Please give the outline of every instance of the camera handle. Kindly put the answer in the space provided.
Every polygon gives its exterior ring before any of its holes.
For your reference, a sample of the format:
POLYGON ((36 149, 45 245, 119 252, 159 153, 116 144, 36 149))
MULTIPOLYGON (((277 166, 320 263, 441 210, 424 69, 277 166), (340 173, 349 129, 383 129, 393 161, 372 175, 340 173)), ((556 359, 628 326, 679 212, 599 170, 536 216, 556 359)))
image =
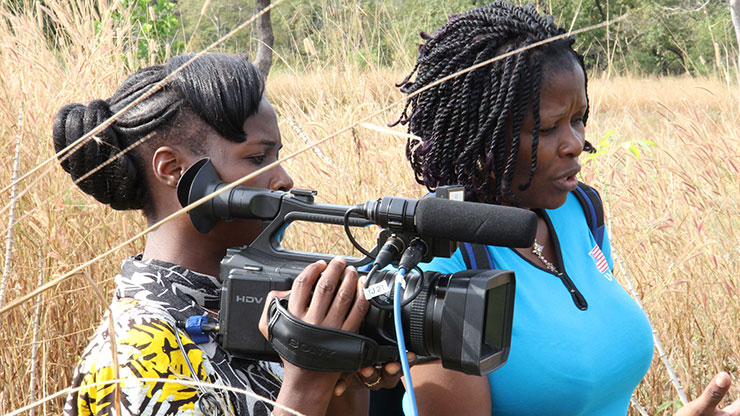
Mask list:
POLYGON ((287 310, 288 300, 287 296, 281 299, 273 298, 269 308, 268 339, 277 353, 290 363, 305 369, 320 371, 343 372, 354 372, 369 366, 398 359, 398 352, 395 346, 379 346, 377 342, 369 337, 346 331, 309 324, 295 317, 287 310))

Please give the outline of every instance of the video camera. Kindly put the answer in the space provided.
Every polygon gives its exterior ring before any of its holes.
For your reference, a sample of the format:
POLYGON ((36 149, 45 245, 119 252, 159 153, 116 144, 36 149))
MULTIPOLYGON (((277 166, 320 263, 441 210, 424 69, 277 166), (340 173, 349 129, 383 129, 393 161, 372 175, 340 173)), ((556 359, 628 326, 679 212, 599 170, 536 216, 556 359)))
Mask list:
MULTIPOLYGON (((284 249, 280 242, 288 224, 298 221, 343 225, 353 243, 366 255, 362 258, 347 257, 347 264, 361 269, 374 264, 368 275, 366 287, 392 286, 396 271, 383 269, 389 263, 397 266, 401 252, 417 251, 403 291, 401 320, 407 348, 421 357, 439 358, 444 367, 468 374, 485 375, 500 367, 508 357, 511 336, 514 292, 514 272, 498 270, 467 270, 449 274, 412 270, 420 260, 429 262, 433 257, 451 257, 459 241, 516 247, 530 247, 536 231, 536 215, 521 209, 447 199, 445 189, 421 199, 388 197, 354 206, 317 203, 313 200, 316 192, 296 189, 285 192, 237 186, 188 211, 196 230, 206 234, 218 220, 256 219, 265 221, 264 231, 248 246, 229 249, 221 263, 220 276, 222 291, 218 324, 202 321, 190 325, 189 333, 215 331, 217 342, 233 354, 249 358, 279 361, 279 355, 301 367, 315 370, 351 372, 367 366, 399 360, 392 313, 387 300, 389 292, 374 299, 358 334, 310 325, 292 316, 287 310, 287 300, 274 299, 269 310, 269 342, 259 333, 258 324, 267 294, 273 290, 288 290, 299 273, 308 265, 319 260, 330 261, 335 255, 284 249), (364 227, 373 224, 381 228, 375 248, 368 252, 358 245, 349 231, 349 227, 364 227)), ((177 185, 178 200, 185 206, 225 187, 209 159, 202 159, 186 171, 177 185)))

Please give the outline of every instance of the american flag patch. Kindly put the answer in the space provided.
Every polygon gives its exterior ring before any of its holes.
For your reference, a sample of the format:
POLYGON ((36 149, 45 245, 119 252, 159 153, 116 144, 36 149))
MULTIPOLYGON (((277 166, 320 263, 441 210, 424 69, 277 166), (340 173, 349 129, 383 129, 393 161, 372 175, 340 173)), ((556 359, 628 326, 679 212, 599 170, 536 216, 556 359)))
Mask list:
POLYGON ((600 273, 605 273, 608 269, 608 264, 606 259, 598 245, 597 245, 590 251, 589 255, 592 257, 596 264, 596 266, 600 273))

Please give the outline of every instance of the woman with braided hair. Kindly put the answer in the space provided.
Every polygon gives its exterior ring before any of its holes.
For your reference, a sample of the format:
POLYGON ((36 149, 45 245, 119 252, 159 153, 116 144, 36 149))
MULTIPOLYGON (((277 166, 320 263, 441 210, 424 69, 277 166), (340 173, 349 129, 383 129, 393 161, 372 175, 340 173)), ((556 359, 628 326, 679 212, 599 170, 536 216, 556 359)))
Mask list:
MULTIPOLYGON (((304 370, 289 363, 279 364, 233 357, 212 339, 197 344, 176 326, 192 315, 215 315, 220 294, 219 263, 228 248, 250 243, 262 231, 262 222, 243 220, 217 223, 209 233, 198 233, 185 214, 167 222, 148 234, 144 252, 123 261, 112 308, 117 359, 112 358, 111 334, 106 318, 82 356, 72 383, 78 390, 68 396, 65 415, 114 414, 118 402, 124 415, 176 415, 227 414, 250 415, 284 414, 284 410, 260 400, 262 396, 305 414, 366 414, 368 394, 361 382, 376 388, 394 386, 399 379, 400 364, 390 363, 380 370, 370 367, 352 375, 304 370), (227 392, 212 387, 180 385, 179 380, 204 381, 251 391, 255 395, 227 392), (116 364, 119 377, 125 379, 118 393, 113 382, 116 364), (173 382, 143 381, 139 378, 166 378, 173 382)), ((142 210, 151 225, 180 209, 175 188, 182 173, 196 161, 209 156, 221 179, 230 183, 277 160, 282 145, 275 112, 263 94, 264 82, 258 71, 246 60, 227 54, 205 54, 177 73, 165 86, 131 108, 100 133, 74 151, 60 163, 84 192, 117 210, 142 210)), ((310 265, 296 278, 288 308, 295 317, 320 326, 357 331, 369 304, 358 287, 358 273, 338 258, 328 264, 321 262, 310 265)), ((59 152, 144 94, 192 57, 179 55, 165 64, 142 69, 126 79, 110 99, 64 106, 54 119, 53 136, 55 147, 59 152)), ((247 182, 247 186, 286 191, 292 187, 292 180, 279 165, 247 182)))
MULTIPOLYGON (((554 24, 552 16, 539 14, 533 5, 520 7, 503 0, 455 16, 434 35, 422 35, 426 41, 420 48, 415 68, 400 86, 403 93, 412 94, 449 75, 496 57, 503 58, 441 83, 409 98, 400 120, 417 139, 409 141, 406 151, 417 181, 433 192, 438 186, 463 184, 467 200, 520 207, 534 211, 539 216, 535 244, 528 249, 481 246, 491 268, 516 271, 516 287, 511 347, 507 363, 487 377, 475 377, 448 370, 433 362, 411 368, 420 415, 626 415, 632 393, 649 368, 653 347, 651 328, 643 311, 613 277, 608 235, 599 241, 587 223, 582 206, 576 198, 581 153, 595 150, 584 136, 589 113, 586 73, 582 57, 571 48, 575 40, 554 24), (558 37, 537 47, 533 44, 558 37)), ((683 414, 740 414, 740 400, 722 411, 715 408, 729 388, 729 374, 717 375, 702 396, 682 409, 683 414)), ((476 267, 464 245, 451 258, 436 258, 422 269, 449 273, 476 267)))

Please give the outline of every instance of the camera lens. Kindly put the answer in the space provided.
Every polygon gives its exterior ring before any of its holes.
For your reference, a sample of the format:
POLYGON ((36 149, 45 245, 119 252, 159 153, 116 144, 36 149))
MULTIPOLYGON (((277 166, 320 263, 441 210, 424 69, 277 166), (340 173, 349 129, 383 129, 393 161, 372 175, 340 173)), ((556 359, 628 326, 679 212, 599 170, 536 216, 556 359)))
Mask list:
MULTIPOLYGON (((425 272, 422 279, 417 272, 410 273, 403 297, 408 298, 422 286, 417 296, 402 309, 402 320, 407 348, 421 357, 436 358, 441 360, 443 367, 461 371, 467 374, 484 375, 493 371, 505 362, 508 356, 511 333, 511 319, 513 315, 514 277, 513 272, 497 270, 467 270, 451 274, 425 272)), ((376 340, 380 344, 396 344, 391 311, 371 307, 360 332, 376 340)), ((384 271, 373 277, 374 281, 386 280, 389 285, 394 279, 394 272, 384 271)))

